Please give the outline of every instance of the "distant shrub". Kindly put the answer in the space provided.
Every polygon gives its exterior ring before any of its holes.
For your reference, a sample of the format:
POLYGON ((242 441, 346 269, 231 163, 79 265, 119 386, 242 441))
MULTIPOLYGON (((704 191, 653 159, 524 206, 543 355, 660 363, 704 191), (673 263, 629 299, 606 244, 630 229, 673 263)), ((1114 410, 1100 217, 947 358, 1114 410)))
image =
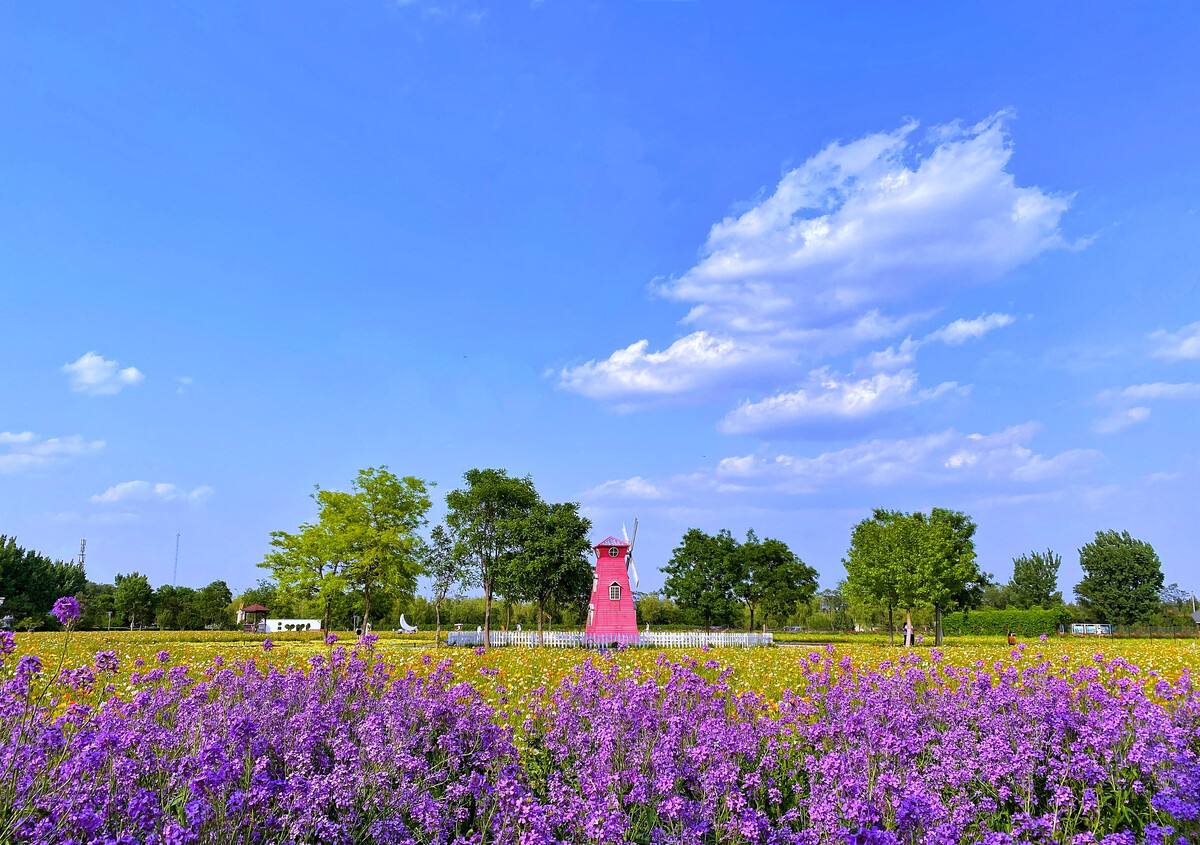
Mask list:
POLYGON ((943 630, 948 635, 1003 635, 1010 631, 1021 636, 1032 636, 1055 633, 1059 624, 1069 625, 1071 619, 1069 611, 1064 607, 1049 609, 1033 608, 1025 610, 1012 608, 1003 610, 983 609, 966 612, 957 612, 946 614, 943 619, 943 630))

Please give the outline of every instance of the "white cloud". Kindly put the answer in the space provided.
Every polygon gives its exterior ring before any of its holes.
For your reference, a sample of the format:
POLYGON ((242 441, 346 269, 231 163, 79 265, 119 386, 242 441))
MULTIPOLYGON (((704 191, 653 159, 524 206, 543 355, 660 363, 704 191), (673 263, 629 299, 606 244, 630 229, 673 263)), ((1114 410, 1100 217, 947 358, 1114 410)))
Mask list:
POLYGON ((103 440, 87 440, 79 435, 60 437, 43 438, 27 431, 23 432, 0 432, 0 473, 10 473, 41 468, 71 458, 99 451, 106 445, 103 440))
POLYGON ((1172 383, 1156 382, 1132 385, 1103 391, 1096 396, 1099 402, 1117 406, 1110 414, 1096 421, 1093 426, 1095 431, 1102 434, 1110 434, 1122 431, 1150 419, 1151 408, 1142 403, 1164 400, 1179 400, 1200 399, 1200 383, 1172 383))
POLYGON ((716 478, 747 484, 766 485, 777 492, 806 493, 837 485, 885 486, 903 482, 943 483, 970 480, 986 480, 1034 483, 1082 472, 1101 457, 1094 449, 1070 449, 1048 457, 1035 452, 1027 445, 1039 428, 1031 422, 990 434, 961 434, 953 429, 912 438, 870 440, 846 448, 809 457, 782 454, 733 457, 722 460, 716 470, 716 478))
POLYGON ((1200 399, 1200 383, 1169 383, 1157 382, 1133 385, 1124 388, 1108 390, 1101 393, 1099 398, 1103 400, 1118 401, 1137 401, 1183 399, 1200 399))
POLYGON ((136 385, 144 380, 144 375, 135 367, 120 368, 118 362, 107 359, 93 351, 89 351, 73 362, 63 365, 62 371, 68 375, 72 391, 92 395, 111 395, 119 392, 126 387, 136 385))
POLYGON ((1175 332, 1160 330, 1150 333, 1149 338, 1156 344, 1152 354, 1156 357, 1171 361, 1188 360, 1200 360, 1200 321, 1196 321, 1183 327, 1175 332))
POLYGON ((777 369, 786 365, 787 355, 765 346, 699 331, 683 337, 662 351, 648 351, 648 341, 640 340, 600 361, 594 360, 573 368, 565 368, 559 373, 561 386, 595 399, 645 397, 679 394, 710 386, 764 369, 777 369))
POLYGON ((583 498, 588 500, 607 499, 632 499, 655 500, 664 498, 667 494, 663 487, 640 476, 635 476, 625 479, 619 479, 606 481, 590 489, 583 494, 583 498))
POLYGON ((128 501, 171 501, 178 500, 199 501, 212 494, 213 489, 205 484, 190 491, 179 490, 175 484, 162 482, 154 483, 142 480, 132 480, 113 485, 102 492, 91 496, 91 501, 95 503, 110 504, 128 501))
POLYGON ((958 388, 957 384, 948 381, 931 390, 918 390, 916 373, 910 370, 889 373, 883 372, 862 378, 842 377, 824 368, 811 372, 808 385, 792 391, 784 391, 762 400, 744 402, 725 417, 721 424, 722 430, 728 433, 747 433, 781 429, 816 422, 859 420, 935 398, 958 388))
POLYGON ((1143 406, 1136 406, 1119 410, 1097 421, 1093 426, 1095 431, 1102 434, 1116 433, 1148 420, 1151 415, 1151 409, 1143 406))
POLYGON ((921 347, 929 343, 938 342, 953 346, 961 345, 967 341, 980 338, 992 331, 1012 324, 1016 320, 1011 315, 1000 313, 989 313, 973 319, 960 318, 926 335, 918 340, 908 337, 898 345, 892 345, 883 350, 874 352, 862 360, 863 364, 873 369, 888 370, 909 366, 915 361, 917 353, 921 347))
POLYGON ((660 286, 665 296, 694 305, 687 320, 706 327, 762 330, 820 321, 878 303, 901 300, 922 289, 992 280, 1047 250, 1066 245, 1058 226, 1071 198, 1052 195, 1036 187, 1019 187, 1007 168, 1013 151, 1005 129, 1006 114, 1000 112, 969 128, 955 124, 935 128, 928 146, 913 140, 916 123, 847 143, 835 142, 784 176, 768 198, 736 217, 727 218, 711 227, 701 262, 681 276, 660 286))
POLYGON ((899 344, 890 346, 883 350, 874 352, 865 358, 863 362, 867 367, 876 370, 892 370, 911 366, 915 361, 917 352, 921 346, 921 342, 908 337, 899 344))
POLYGON ((996 329, 1008 326, 1014 322, 1014 318, 1010 315, 1002 313, 989 313, 973 319, 957 319, 943 327, 926 336, 926 342, 935 340, 953 346, 960 345, 968 340, 977 339, 996 329))
MULTIPOLYGON (((690 306, 684 321, 696 331, 658 351, 644 338, 603 358, 558 371, 560 386, 594 398, 672 396, 707 391, 751 374, 761 380, 771 371, 788 376, 801 361, 808 365, 866 342, 897 336, 917 315, 888 317, 879 310, 923 296, 929 292, 992 280, 1047 250, 1067 246, 1058 225, 1071 200, 1033 187, 1019 187, 1008 169, 1013 150, 1005 129, 1006 114, 1000 112, 969 128, 956 123, 935 128, 919 141, 914 123, 846 143, 835 142, 783 176, 772 193, 741 214, 713 224, 698 263, 682 275, 656 284, 659 294, 690 306)), ((955 345, 1013 322, 1008 314, 986 314, 974 320, 957 320, 927 339, 955 345)), ((876 354, 876 369, 896 370, 910 364, 913 349, 902 346, 876 354)))

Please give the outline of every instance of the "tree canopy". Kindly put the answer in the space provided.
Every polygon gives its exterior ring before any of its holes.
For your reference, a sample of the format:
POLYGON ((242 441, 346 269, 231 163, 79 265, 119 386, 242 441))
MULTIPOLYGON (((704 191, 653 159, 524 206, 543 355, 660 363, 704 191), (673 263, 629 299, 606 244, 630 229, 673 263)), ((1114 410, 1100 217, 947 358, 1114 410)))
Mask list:
POLYGON ((1037 606, 1048 608, 1062 604, 1062 596, 1057 587, 1058 574, 1062 557, 1047 548, 1044 552, 1035 551, 1015 558, 1013 562, 1014 571, 1008 586, 1008 598, 1012 605, 1018 608, 1025 609, 1037 606))
POLYGON ((555 602, 578 607, 586 604, 590 596, 593 568, 589 559, 591 522, 580 514, 578 503, 548 503, 538 500, 518 522, 519 548, 505 568, 506 594, 518 600, 533 602, 537 610, 538 637, 541 643, 546 607, 555 602))
POLYGON ((1075 592, 1081 604, 1100 621, 1121 625, 1143 624, 1149 621, 1159 609, 1164 582, 1160 559, 1150 543, 1132 537, 1128 531, 1097 531, 1095 538, 1079 550, 1080 562, 1085 577, 1075 586, 1075 592))
POLYGON ((741 563, 737 555, 738 543, 728 530, 723 529, 712 535, 694 527, 686 532, 662 571, 666 576, 663 589, 664 594, 690 613, 704 627, 733 624, 737 616, 738 600, 735 590, 740 575, 741 563))
POLYGON ((891 615, 894 607, 928 606, 934 609, 936 641, 942 642, 941 614, 950 607, 974 607, 981 601, 987 580, 977 565, 973 539, 976 525, 965 513, 934 507, 928 515, 921 512, 907 513, 878 509, 855 527, 845 564, 847 569, 847 586, 851 599, 877 601, 889 610, 889 630, 893 627, 891 615))
POLYGON ((524 522, 539 499, 531 478, 510 477, 506 471, 499 469, 473 469, 464 474, 464 486, 449 493, 446 498, 447 507, 446 524, 454 533, 460 554, 471 561, 473 572, 471 582, 482 589, 484 594, 483 638, 485 647, 490 646, 491 615, 493 597, 498 589, 508 589, 508 567, 521 547, 524 522))

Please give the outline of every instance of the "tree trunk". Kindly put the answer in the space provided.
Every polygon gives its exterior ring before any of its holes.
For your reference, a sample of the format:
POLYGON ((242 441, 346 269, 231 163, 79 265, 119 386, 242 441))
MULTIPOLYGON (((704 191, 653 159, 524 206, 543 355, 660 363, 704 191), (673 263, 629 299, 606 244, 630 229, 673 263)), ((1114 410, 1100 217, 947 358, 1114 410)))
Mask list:
POLYGON ((490 621, 492 601, 492 589, 490 583, 485 588, 485 599, 483 629, 483 646, 485 649, 490 648, 490 621))
POLYGON ((887 608, 888 616, 889 646, 894 648, 894 632, 893 611, 893 607, 890 603, 887 608))
POLYGON ((748 605, 749 609, 749 621, 748 632, 754 630, 755 608, 753 604, 748 605))
POLYGON ((435 647, 440 648, 440 602, 435 602, 435 647))
POLYGON ((328 633, 330 628, 331 620, 331 599, 326 598, 324 605, 322 623, 322 630, 328 633))
POLYGON ((538 642, 539 646, 544 645, 543 628, 543 613, 544 601, 539 599, 537 614, 537 626, 538 642))
POLYGON ((941 607, 935 605, 935 643, 938 647, 943 645, 942 614, 941 607))

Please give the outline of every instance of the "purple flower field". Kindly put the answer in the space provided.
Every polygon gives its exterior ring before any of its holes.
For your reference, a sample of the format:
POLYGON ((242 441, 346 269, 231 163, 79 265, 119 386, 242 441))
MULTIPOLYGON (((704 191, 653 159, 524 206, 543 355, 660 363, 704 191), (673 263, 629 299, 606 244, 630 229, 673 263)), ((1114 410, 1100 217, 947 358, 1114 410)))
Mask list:
POLYGON ((169 654, 132 669, 107 650, 83 665, 61 665, 28 654, 17 661, 11 635, 4 635, 0 723, 0 841, 47 843, 754 843, 1200 843, 1200 694, 1186 670, 1176 679, 1158 678, 1121 658, 1078 661, 1013 654, 1002 661, 955 666, 935 650, 865 669, 834 648, 793 657, 794 691, 772 699, 731 690, 729 670, 718 660, 662 657, 647 669, 629 665, 620 654, 586 657, 563 681, 499 708, 432 656, 417 670, 395 671, 370 641, 351 649, 333 644, 301 666, 274 665, 263 649, 255 660, 168 666, 169 654))

